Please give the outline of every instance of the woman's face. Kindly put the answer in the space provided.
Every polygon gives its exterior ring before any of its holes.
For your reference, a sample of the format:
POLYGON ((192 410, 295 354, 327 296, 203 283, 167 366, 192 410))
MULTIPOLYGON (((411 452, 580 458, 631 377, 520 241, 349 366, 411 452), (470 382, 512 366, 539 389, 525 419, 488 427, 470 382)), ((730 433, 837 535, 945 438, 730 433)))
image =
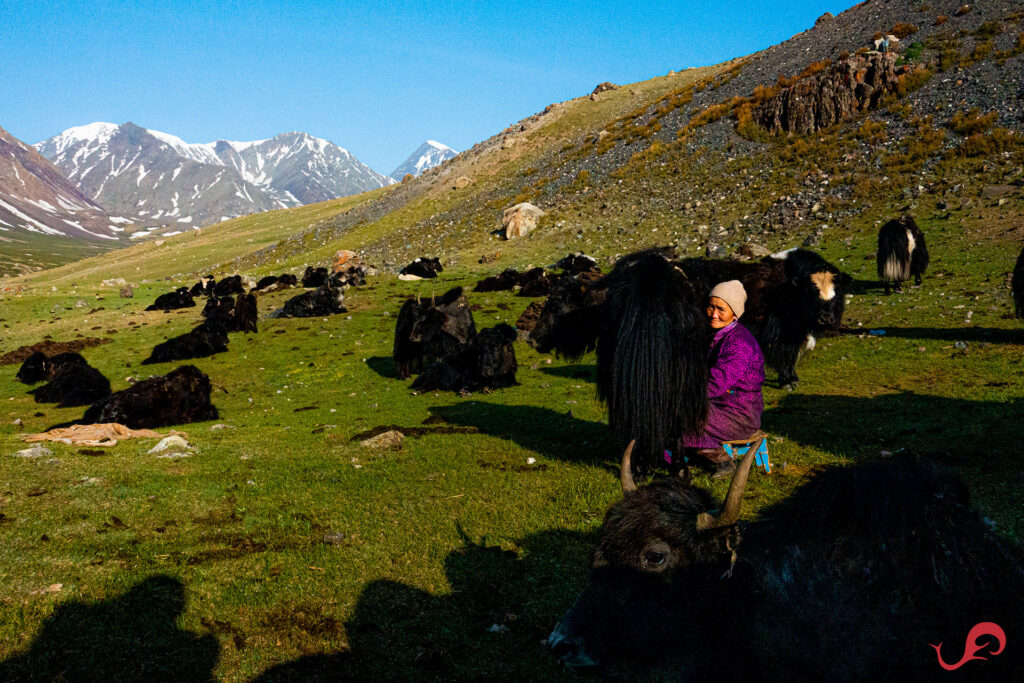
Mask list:
POLYGON ((733 311, 723 299, 711 296, 706 312, 710 320, 711 327, 717 330, 725 327, 732 323, 735 318, 733 311))

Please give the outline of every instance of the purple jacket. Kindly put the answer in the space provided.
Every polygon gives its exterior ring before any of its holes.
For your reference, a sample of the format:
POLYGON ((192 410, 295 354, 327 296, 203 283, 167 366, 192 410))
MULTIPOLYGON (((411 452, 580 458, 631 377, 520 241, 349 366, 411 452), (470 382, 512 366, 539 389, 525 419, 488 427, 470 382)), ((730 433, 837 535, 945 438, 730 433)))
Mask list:
POLYGON ((723 441, 748 437, 759 429, 764 405, 761 390, 764 380, 764 360, 760 347, 751 333, 737 321, 715 332, 708 355, 710 368, 708 386, 709 411, 708 422, 703 435, 684 437, 681 444, 685 447, 704 448, 718 448, 723 441))

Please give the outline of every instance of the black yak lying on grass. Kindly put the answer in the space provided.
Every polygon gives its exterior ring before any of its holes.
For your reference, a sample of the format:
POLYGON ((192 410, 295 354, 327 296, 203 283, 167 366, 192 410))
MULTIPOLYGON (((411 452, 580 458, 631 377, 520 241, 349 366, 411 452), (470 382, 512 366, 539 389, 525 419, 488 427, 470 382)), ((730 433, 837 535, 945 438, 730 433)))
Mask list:
POLYGON ((180 287, 176 291, 163 294, 157 297, 154 303, 146 308, 145 311, 166 310, 171 310, 192 307, 196 306, 192 295, 187 287, 180 287))
POLYGON ((309 317, 326 316, 346 312, 348 308, 344 307, 344 295, 343 290, 332 286, 330 282, 324 282, 315 290, 298 295, 286 301, 280 313, 280 317, 309 317))
POLYGON ((413 374, 419 374, 411 387, 418 392, 438 389, 458 392, 497 388, 514 385, 517 366, 513 344, 517 334, 514 328, 503 324, 477 333, 468 302, 461 288, 456 287, 437 299, 425 300, 409 299, 403 304, 397 319, 393 355, 399 376, 404 379, 413 374))
POLYGON ((241 276, 237 274, 235 275, 226 277, 216 283, 213 290, 213 295, 219 297, 230 296, 236 294, 242 294, 245 290, 243 285, 241 276))
POLYGON ((664 448, 672 449, 681 435, 701 433, 707 415, 706 358, 711 329, 704 311, 710 290, 720 281, 741 280, 748 296, 741 322, 753 333, 762 349, 767 364, 778 372, 780 384, 792 390, 799 381, 794 368, 802 352, 814 347, 816 332, 840 326, 845 304, 844 289, 851 279, 813 252, 798 249, 777 254, 756 263, 700 259, 672 260, 672 251, 653 249, 623 257, 609 274, 595 279, 588 274, 563 280, 549 298, 528 342, 542 352, 554 351, 575 359, 596 346, 598 394, 608 403, 610 425, 621 443, 637 439, 637 460, 642 467, 654 464, 664 448))
POLYGON ((324 267, 319 267, 315 268, 311 266, 307 266, 301 279, 302 286, 306 288, 317 288, 326 283, 329 276, 328 268, 324 267))
POLYGON ((402 268, 399 274, 400 279, 405 279, 412 280, 436 278, 438 274, 444 270, 439 258, 418 257, 413 262, 402 268))
POLYGON ((878 248, 876 256, 877 273, 884 286, 885 294, 889 295, 891 286, 896 292, 902 292, 902 282, 913 277, 916 285, 920 285, 922 281, 921 277, 929 264, 929 256, 923 234, 912 217, 905 216, 899 219, 890 220, 881 227, 878 237, 878 248))
POLYGON ((192 297, 205 296, 212 296, 214 291, 215 283, 215 278, 211 275, 207 275, 200 279, 197 283, 193 285, 189 292, 192 297))
POLYGON ((473 291, 478 292, 508 291, 520 286, 519 296, 532 297, 549 295, 558 280, 557 276, 547 272, 540 266, 523 273, 513 269, 507 269, 498 275, 485 278, 477 283, 473 291))
POLYGON ((79 423, 86 424, 117 422, 134 429, 153 428, 200 421, 216 419, 219 413, 210 400, 211 384, 208 377, 193 365, 184 365, 165 375, 151 378, 138 383, 127 389, 116 392, 89 407, 79 423))
POLYGON ((48 383, 31 391, 37 403, 56 403, 61 407, 88 405, 110 394, 111 390, 109 380, 99 371, 91 366, 80 354, 72 352, 61 353, 49 358, 37 351, 24 362, 18 374, 19 379, 24 376, 31 380, 24 383, 34 383, 45 379, 48 383))
POLYGON ((1011 285, 1016 314, 1018 318, 1024 318, 1024 250, 1023 248, 1017 259, 1013 273, 1011 285))
MULTIPOLYGON (((950 675, 938 663, 956 664, 972 626, 992 621, 1010 634, 1024 623, 1024 553, 992 533, 971 506, 965 485, 951 474, 914 463, 882 462, 821 470, 787 499, 764 511, 757 522, 736 526, 751 458, 746 456, 721 508, 706 490, 687 485, 674 477, 637 488, 631 478, 627 452, 621 472, 625 498, 608 510, 593 557, 589 583, 547 640, 554 654, 572 666, 592 666, 626 658, 674 657, 690 680, 745 681, 818 680, 841 681, 900 681, 941 680, 950 675)), ((1024 649, 999 638, 966 641, 967 654, 990 655, 986 661, 967 661, 955 680, 1017 680, 1024 664, 1024 649)))
POLYGON ((559 260, 554 267, 563 270, 563 274, 571 276, 593 271, 601 271, 595 259, 581 252, 568 255, 559 260))
POLYGON ((164 342, 157 344, 153 349, 149 357, 142 361, 142 365, 205 357, 228 350, 228 338, 226 332, 219 328, 215 328, 204 322, 187 333, 171 338, 164 342))

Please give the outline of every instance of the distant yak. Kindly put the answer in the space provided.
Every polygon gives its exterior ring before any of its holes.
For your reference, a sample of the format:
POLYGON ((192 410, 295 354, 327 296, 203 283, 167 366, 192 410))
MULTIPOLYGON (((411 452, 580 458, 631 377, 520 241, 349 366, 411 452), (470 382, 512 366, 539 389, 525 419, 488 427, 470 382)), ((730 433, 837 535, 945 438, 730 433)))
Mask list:
POLYGON ((41 352, 34 352, 23 364, 15 378, 28 384, 46 380, 46 384, 31 391, 37 403, 56 403, 61 407, 88 405, 110 394, 111 388, 109 381, 99 370, 90 366, 80 354, 73 352, 62 353, 49 357, 41 352))
POLYGON ((477 283, 473 291, 480 292, 507 291, 519 287, 519 296, 530 297, 546 296, 550 294, 559 277, 545 271, 542 267, 536 267, 522 274, 514 268, 507 269, 498 275, 485 278, 477 283))
POLYGON ((408 280, 414 280, 436 278, 438 274, 443 271, 443 266, 438 258, 417 257, 413 262, 402 268, 399 274, 399 279, 408 280))
POLYGON ((923 275, 929 264, 929 256, 923 234, 912 217, 905 216, 888 221, 879 230, 876 260, 877 273, 884 286, 885 294, 889 295, 891 286, 897 293, 902 292, 902 282, 914 278, 915 285, 921 285, 923 275))
POLYGON ((308 266, 305 271, 301 279, 302 286, 306 288, 316 288, 321 286, 326 283, 329 276, 328 268, 324 267, 316 267, 308 266))
POLYGON ((342 289, 331 285, 330 281, 326 281, 316 289, 296 296, 286 301, 280 312, 280 317, 311 317, 326 316, 346 312, 348 308, 344 307, 344 294, 342 289))
POLYGON ((742 322, 756 337, 768 364, 778 372, 780 385, 793 390, 799 381, 794 367, 803 352, 813 348, 818 332, 840 326, 845 304, 845 290, 851 279, 815 253, 800 249, 781 252, 756 263, 701 259, 674 260, 672 250, 652 249, 623 257, 609 274, 589 281, 581 277, 564 279, 549 297, 528 341, 543 354, 552 350, 574 359, 596 347, 598 395, 608 403, 610 425, 621 444, 636 438, 639 464, 651 467, 664 448, 672 449, 683 434, 699 434, 707 417, 707 354, 711 331, 705 312, 709 291, 719 282, 736 279, 743 283, 748 296, 742 322))
POLYGON ((154 303, 145 309, 147 311, 180 309, 184 308, 193 307, 196 305, 188 287, 180 287, 176 291, 163 294, 157 297, 154 303))
POLYGON ((211 385, 209 377, 193 365, 183 365, 163 376, 150 378, 109 396, 95 403, 87 409, 80 423, 85 424, 116 422, 134 429, 155 428, 214 419, 218 418, 218 410, 210 402, 211 385))

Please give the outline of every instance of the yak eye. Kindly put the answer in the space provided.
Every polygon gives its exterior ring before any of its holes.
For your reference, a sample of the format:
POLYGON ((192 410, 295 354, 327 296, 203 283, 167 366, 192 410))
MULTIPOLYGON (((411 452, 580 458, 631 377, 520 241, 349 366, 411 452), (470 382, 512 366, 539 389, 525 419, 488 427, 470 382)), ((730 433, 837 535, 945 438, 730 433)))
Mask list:
POLYGON ((645 553, 644 560, 644 566, 655 567, 662 565, 665 561, 666 557, 664 553, 653 551, 649 551, 645 553))

